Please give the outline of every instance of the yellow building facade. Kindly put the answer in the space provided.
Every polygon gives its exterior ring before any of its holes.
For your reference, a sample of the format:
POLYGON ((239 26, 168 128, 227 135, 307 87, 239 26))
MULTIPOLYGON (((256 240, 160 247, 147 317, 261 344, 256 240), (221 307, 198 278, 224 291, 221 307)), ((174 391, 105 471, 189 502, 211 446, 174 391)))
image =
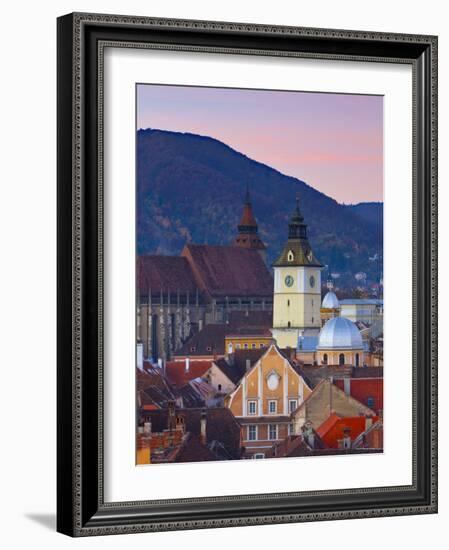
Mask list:
POLYGON ((302 377, 282 354, 275 345, 270 345, 266 352, 245 375, 237 387, 226 399, 225 404, 233 413, 241 425, 242 444, 247 458, 266 458, 271 456, 271 450, 274 444, 283 440, 288 436, 291 430, 290 414, 310 395, 311 390, 302 377))
POLYGON ((307 236, 307 227, 299 209, 299 201, 289 223, 288 240, 280 256, 273 264, 274 276, 273 327, 272 334, 279 348, 296 348, 299 337, 305 329, 319 329, 321 325, 320 313, 321 301, 321 270, 323 266, 314 255, 307 236))

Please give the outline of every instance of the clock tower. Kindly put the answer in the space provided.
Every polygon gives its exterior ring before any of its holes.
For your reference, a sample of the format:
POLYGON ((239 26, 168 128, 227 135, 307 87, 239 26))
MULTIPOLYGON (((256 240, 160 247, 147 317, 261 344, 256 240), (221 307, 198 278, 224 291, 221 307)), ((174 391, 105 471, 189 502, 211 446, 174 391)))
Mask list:
POLYGON ((296 201, 296 207, 289 224, 288 240, 281 254, 273 264, 274 276, 273 335, 280 348, 290 347, 296 349, 298 344, 298 339, 305 329, 320 329, 321 325, 320 317, 321 295, 321 270, 323 266, 316 258, 308 241, 307 228, 299 208, 299 197, 296 201))

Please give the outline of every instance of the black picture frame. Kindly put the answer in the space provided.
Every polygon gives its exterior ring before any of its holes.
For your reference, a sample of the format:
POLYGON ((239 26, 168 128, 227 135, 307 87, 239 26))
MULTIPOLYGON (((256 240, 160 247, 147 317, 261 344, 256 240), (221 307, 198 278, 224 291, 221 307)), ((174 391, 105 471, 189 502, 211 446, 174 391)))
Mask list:
POLYGON ((437 512, 437 37, 431 36, 166 19, 76 13, 60 17, 57 22, 58 36, 57 78, 58 82, 58 204, 58 281, 57 288, 58 310, 58 459, 57 530, 70 536, 79 536, 276 523, 429 513, 437 512), (102 460, 103 393, 102 330, 103 293, 102 240, 102 170, 100 105, 102 98, 102 45, 106 42, 127 45, 163 44, 166 48, 215 50, 225 48, 228 55, 245 51, 255 55, 291 55, 329 59, 408 63, 413 69, 413 312, 413 410, 413 482, 410 486, 276 494, 159 501, 105 503, 103 497, 102 460))

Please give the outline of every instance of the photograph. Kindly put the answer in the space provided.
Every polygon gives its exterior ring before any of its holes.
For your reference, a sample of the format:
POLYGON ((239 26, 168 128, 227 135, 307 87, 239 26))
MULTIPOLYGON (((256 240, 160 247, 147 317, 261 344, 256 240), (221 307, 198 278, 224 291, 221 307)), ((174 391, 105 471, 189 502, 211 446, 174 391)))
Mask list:
POLYGON ((135 154, 136 262, 135 301, 136 319, 136 448, 135 465, 154 467, 158 464, 256 459, 313 458, 323 456, 383 453, 384 412, 383 407, 383 303, 384 109, 384 96, 378 95, 144 83, 136 83, 136 145, 135 154))

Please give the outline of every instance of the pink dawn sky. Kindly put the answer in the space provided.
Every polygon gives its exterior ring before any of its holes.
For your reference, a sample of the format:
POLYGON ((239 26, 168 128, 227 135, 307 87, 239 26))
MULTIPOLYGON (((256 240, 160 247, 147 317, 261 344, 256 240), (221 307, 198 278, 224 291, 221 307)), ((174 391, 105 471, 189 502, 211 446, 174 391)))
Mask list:
POLYGON ((193 133, 213 137, 251 158, 274 168, 284 174, 296 177, 341 203, 354 203, 370 201, 383 201, 383 96, 318 93, 154 85, 137 85, 137 127, 193 133))

